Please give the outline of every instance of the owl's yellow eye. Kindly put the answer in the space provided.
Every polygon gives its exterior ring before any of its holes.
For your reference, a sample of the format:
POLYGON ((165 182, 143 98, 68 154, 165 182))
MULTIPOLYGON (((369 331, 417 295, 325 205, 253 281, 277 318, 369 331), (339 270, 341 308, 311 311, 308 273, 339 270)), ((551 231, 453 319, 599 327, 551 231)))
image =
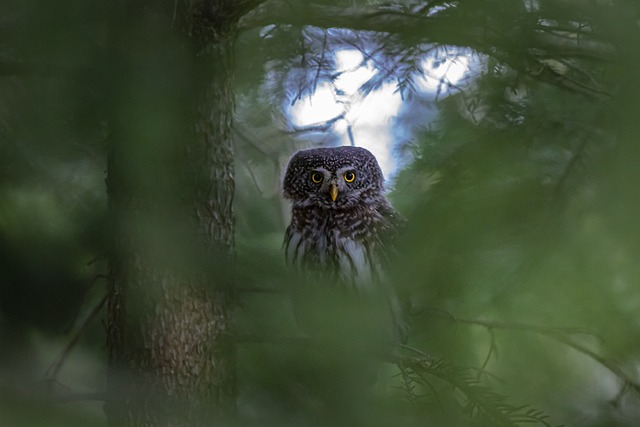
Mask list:
POLYGON ((343 175, 344 179, 347 183, 350 183, 354 181, 355 179, 355 173, 350 171, 348 172, 347 172, 343 175))
POLYGON ((323 176, 321 173, 317 172, 313 172, 311 175, 311 178, 312 182, 316 183, 316 184, 321 182, 323 178, 323 176))

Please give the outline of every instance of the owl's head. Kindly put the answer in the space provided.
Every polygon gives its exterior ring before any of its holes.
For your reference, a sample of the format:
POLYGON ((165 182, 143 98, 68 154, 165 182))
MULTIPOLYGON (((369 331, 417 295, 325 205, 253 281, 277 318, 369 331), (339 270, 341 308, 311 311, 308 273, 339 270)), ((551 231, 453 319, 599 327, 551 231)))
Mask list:
POLYGON ((331 148, 318 148, 299 151, 290 159, 284 178, 283 188, 285 197, 293 201, 296 206, 310 206, 314 205, 328 209, 347 209, 374 198, 380 197, 383 191, 383 174, 374 156, 368 150, 359 147, 346 146, 331 148))

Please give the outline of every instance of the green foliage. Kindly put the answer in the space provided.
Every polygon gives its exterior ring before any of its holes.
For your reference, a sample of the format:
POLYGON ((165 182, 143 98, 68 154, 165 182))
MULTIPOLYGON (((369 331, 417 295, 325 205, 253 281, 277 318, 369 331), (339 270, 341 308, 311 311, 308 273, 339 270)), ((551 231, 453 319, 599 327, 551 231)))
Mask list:
MULTIPOLYGON (((383 11, 353 22, 355 29, 303 25, 283 12, 283 22, 242 32, 237 45, 236 189, 239 407, 240 423, 286 425, 343 423, 377 425, 500 426, 528 425, 635 426, 640 421, 637 368, 640 351, 640 293, 638 288, 640 147, 638 143, 638 7, 635 2, 463 1, 439 2, 366 3, 383 11), (334 81, 332 51, 346 46, 366 51, 375 65, 387 70, 361 88, 360 96, 371 94, 384 83, 395 82, 410 109, 426 103, 438 111, 436 120, 408 114, 410 141, 399 149, 410 152, 412 161, 395 177, 390 197, 408 220, 390 276, 410 306, 410 346, 365 358, 350 358, 351 342, 340 322, 358 324, 343 313, 351 308, 347 301, 329 323, 332 345, 312 343, 298 330, 286 289, 301 284, 284 269, 281 248, 287 208, 279 198, 279 178, 290 153, 315 141, 333 141, 326 132, 298 133, 288 125, 283 106, 311 92, 319 83, 334 81), (424 100, 416 84, 422 57, 444 46, 456 46, 476 55, 483 71, 450 94, 424 100), (385 33, 361 28, 386 16, 429 17, 428 24, 385 33), (555 31, 578 45, 542 44, 555 31), (366 393, 353 389, 359 381, 368 382, 366 393), (329 406, 311 392, 334 399, 329 406)), ((2 6, 2 31, 0 128, 0 418, 14 425, 104 425, 100 402, 58 404, 51 401, 101 397, 105 365, 104 328, 97 319, 82 325, 102 299, 108 236, 107 199, 104 182, 107 143, 111 130, 107 111, 115 105, 128 106, 113 115, 136 123, 138 156, 128 168, 134 175, 143 161, 172 173, 172 164, 155 164, 181 135, 189 106, 190 69, 165 19, 154 23, 160 31, 156 41, 118 33, 118 12, 104 2, 29 2, 2 6), (114 69, 110 37, 133 37, 128 54, 140 66, 125 71, 114 69), (80 329, 79 343, 69 351, 55 381, 45 381, 45 373, 80 329), (31 411, 33 401, 42 403, 40 411, 31 411)), ((338 310, 329 301, 313 299, 316 310, 338 310)), ((299 11, 300 22, 308 18, 306 6, 299 11)), ((149 187, 164 192, 163 184, 150 182, 149 187)))
MULTIPOLYGON (((412 142, 414 161, 396 178, 391 198, 409 221, 394 270, 394 282, 412 302, 412 333, 409 344, 429 357, 400 370, 401 414, 439 425, 509 425, 531 423, 542 425, 572 424, 579 418, 581 425, 633 425, 637 418, 638 385, 633 366, 637 357, 637 270, 633 263, 638 227, 631 218, 638 214, 637 192, 625 183, 638 182, 631 166, 637 159, 637 145, 630 137, 636 127, 629 119, 637 109, 631 100, 637 95, 635 79, 629 78, 633 65, 621 69, 595 56, 575 56, 561 49, 519 50, 517 45, 535 43, 523 33, 515 39, 501 39, 489 56, 482 56, 485 69, 481 76, 452 96, 438 101, 439 117, 416 134, 412 142), (556 73, 553 80, 546 78, 547 72, 556 73)), ((575 20, 583 20, 586 38, 598 30, 598 41, 618 42, 610 24, 619 11, 600 7, 570 9, 546 2, 539 16, 552 16, 557 27, 577 28, 575 20)), ((496 32, 514 34, 513 20, 525 23, 529 17, 523 9, 500 8, 502 14, 487 16, 485 3, 466 13, 470 23, 479 16, 500 23, 496 32)), ((420 56, 405 46, 404 69, 420 56)), ((401 73, 396 80, 402 90, 416 90, 404 85, 410 75, 401 73)), ((638 35, 632 34, 617 48, 624 52, 638 35)), ((323 43, 322 31, 314 43, 323 43)), ((399 39, 389 44, 392 53, 399 39)))
POLYGON ((542 411, 532 408, 527 405, 515 406, 509 403, 506 397, 497 393, 491 388, 481 382, 471 369, 456 368, 449 366, 442 360, 430 361, 423 359, 407 358, 397 363, 401 372, 402 384, 399 388, 410 403, 413 411, 420 411, 420 406, 429 405, 429 401, 437 398, 443 407, 442 399, 448 399, 451 393, 433 383, 438 380, 453 388, 453 405, 459 406, 458 410, 452 413, 463 413, 469 417, 469 421, 475 425, 516 426, 522 423, 535 423, 545 426, 552 426, 548 421, 548 416, 542 411))

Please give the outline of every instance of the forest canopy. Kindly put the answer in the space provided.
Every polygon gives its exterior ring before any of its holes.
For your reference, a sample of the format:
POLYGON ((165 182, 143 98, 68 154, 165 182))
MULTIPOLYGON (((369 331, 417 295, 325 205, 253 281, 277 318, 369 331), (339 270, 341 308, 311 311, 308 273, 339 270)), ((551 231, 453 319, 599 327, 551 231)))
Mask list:
MULTIPOLYGON (((227 425, 358 424, 634 426, 639 422, 640 296, 637 256, 640 237, 638 110, 640 59, 640 6, 633 1, 524 0, 396 1, 105 1, 10 1, 0 7, 0 397, 0 425, 121 425, 112 407, 114 364, 127 362, 128 334, 118 329, 142 323, 141 336, 177 306, 161 303, 163 291, 198 314, 210 309, 224 318, 222 336, 197 323, 212 325, 208 314, 184 319, 167 328, 176 336, 214 336, 201 352, 224 353, 232 373, 213 385, 195 364, 190 375, 203 378, 194 390, 164 372, 156 386, 189 402, 159 399, 154 425, 198 425, 191 413, 227 425), (282 197, 282 173, 291 155, 302 148, 360 145, 375 153, 384 171, 389 200, 406 219, 387 277, 402 297, 410 328, 407 342, 382 355, 371 349, 376 374, 361 378, 347 352, 354 340, 343 326, 364 321, 348 302, 320 298, 311 302, 326 313, 326 347, 309 346, 296 326, 288 290, 304 285, 285 268, 282 244, 290 207, 282 197), (201 402, 234 410, 202 410, 201 402), (151 272, 133 288, 129 282, 151 272)), ((140 371, 159 353, 173 354, 171 341, 141 350, 140 371)), ((142 425, 142 415, 126 425, 142 425)))

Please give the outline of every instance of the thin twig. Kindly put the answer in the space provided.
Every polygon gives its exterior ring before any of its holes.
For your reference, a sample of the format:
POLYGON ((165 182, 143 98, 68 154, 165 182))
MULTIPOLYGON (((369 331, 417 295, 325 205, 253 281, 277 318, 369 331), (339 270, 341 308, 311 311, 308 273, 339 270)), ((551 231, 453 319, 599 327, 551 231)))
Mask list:
POLYGON ((318 64, 313 86, 312 93, 315 93, 317 88, 322 68, 325 62, 326 57, 327 41, 327 30, 323 30, 323 40, 321 56, 318 64))
POLYGON ((107 253, 104 253, 99 255, 87 262, 86 266, 90 266, 99 261, 102 259, 104 259, 107 257, 107 253))
POLYGON ((73 321, 65 331, 65 334, 69 332, 74 327, 80 316, 81 309, 85 306, 91 292, 94 287, 99 280, 108 280, 111 278, 107 275, 103 274, 98 274, 94 276, 91 282, 86 288, 83 293, 82 301, 79 305, 77 311, 73 317, 73 321))
POLYGON ((587 334, 598 338, 595 334, 584 329, 576 328, 556 328, 544 327, 520 323, 512 323, 455 317, 451 314, 440 310, 433 310, 435 316, 451 319, 458 323, 462 323, 481 326, 490 329, 517 330, 533 333, 551 338, 579 352, 595 361, 610 371, 628 386, 640 394, 640 383, 637 382, 624 372, 617 362, 606 358, 596 353, 584 346, 570 339, 567 335, 587 334))
POLYGON ((486 356, 484 361, 477 375, 478 380, 481 376, 487 372, 486 369, 493 353, 497 354, 497 347, 495 341, 495 335, 493 329, 487 329, 490 335, 490 342, 489 349, 486 356))
POLYGON ((616 362, 599 355, 582 345, 577 343, 558 333, 542 333, 562 343, 587 356, 600 364, 622 380, 626 385, 640 394, 640 384, 628 376, 616 362))
POLYGON ((322 122, 316 123, 310 125, 298 127, 293 127, 293 131, 289 133, 294 133, 294 134, 307 132, 320 131, 326 131, 338 121, 345 118, 346 111, 332 118, 322 122))
POLYGON ((548 327, 540 326, 517 322, 507 322, 493 321, 481 319, 464 318, 455 316, 455 315, 444 310, 428 307, 427 309, 432 316, 449 319, 457 323, 471 324, 485 327, 491 329, 520 330, 534 333, 545 334, 554 334, 580 335, 589 335, 598 338, 594 332, 583 328, 566 328, 548 327))
POLYGON ((54 361, 45 372, 45 377, 50 380, 55 380, 61 367, 75 345, 76 345, 86 328, 97 315, 105 304, 108 298, 106 294, 92 310, 85 320, 80 326, 72 335, 69 341, 63 350, 59 354, 54 361))
POLYGON ((426 359, 433 359, 429 356, 424 352, 414 347, 409 346, 405 344, 399 344, 398 346, 403 349, 405 349, 413 352, 417 354, 426 359))

